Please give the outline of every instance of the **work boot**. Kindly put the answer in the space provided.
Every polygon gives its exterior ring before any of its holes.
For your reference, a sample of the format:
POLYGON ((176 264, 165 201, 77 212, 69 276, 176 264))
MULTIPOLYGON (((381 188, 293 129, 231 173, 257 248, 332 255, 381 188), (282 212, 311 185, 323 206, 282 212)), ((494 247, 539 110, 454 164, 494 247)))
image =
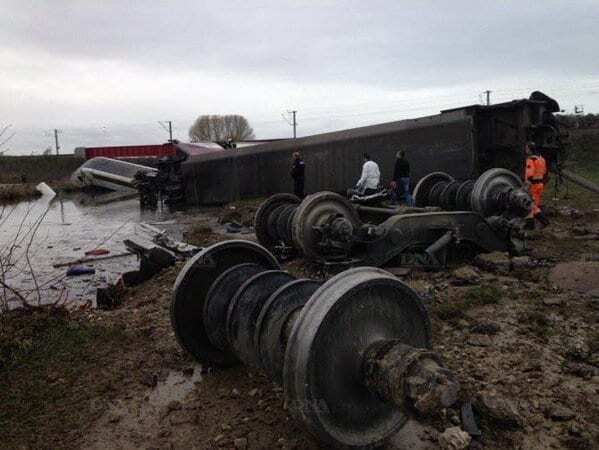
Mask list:
POLYGON ((545 215, 544 212, 541 211, 534 217, 541 223, 542 227, 543 228, 544 228, 548 226, 550 222, 549 221, 545 215))
POLYGON ((525 221, 524 229, 527 230, 533 230, 535 229, 535 225, 534 218, 527 218, 525 221))

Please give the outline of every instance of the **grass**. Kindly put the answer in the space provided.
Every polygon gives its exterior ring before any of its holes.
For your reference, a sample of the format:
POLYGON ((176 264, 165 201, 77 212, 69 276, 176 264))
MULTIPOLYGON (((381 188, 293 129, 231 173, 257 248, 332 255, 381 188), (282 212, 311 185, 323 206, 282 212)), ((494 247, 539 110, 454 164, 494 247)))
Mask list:
MULTIPOLYGON (((572 144, 569 156, 566 162, 566 167, 573 172, 586 178, 595 183, 599 183, 599 133, 595 134, 584 134, 578 135, 573 131, 571 140, 572 144)), ((565 199, 564 204, 580 209, 592 207, 599 207, 599 195, 591 193, 571 182, 566 181, 564 185, 561 185, 557 193, 560 202, 565 199)), ((552 173, 550 181, 546 188, 544 195, 545 203, 548 204, 554 203, 553 199, 556 193, 555 184, 555 175, 552 173)))
POLYGON ((66 444, 64 440, 59 442, 46 442, 47 436, 61 436, 61 439, 74 440, 87 424, 91 415, 99 413, 105 406, 97 401, 99 391, 110 389, 99 374, 103 363, 100 349, 120 348, 125 341, 126 336, 122 330, 72 320, 66 311, 45 309, 13 311, 0 318, 0 432, 3 448, 60 448, 66 444))
POLYGON ((0 156, 0 184, 22 183, 21 178, 24 174, 27 183, 36 184, 43 181, 49 184, 69 178, 73 172, 83 163, 82 159, 76 158, 72 155, 64 155, 58 156, 51 155, 47 156, 0 156))
POLYGON ((519 322, 524 325, 527 329, 529 331, 541 338, 545 338, 549 337, 553 333, 552 328, 551 321, 547 317, 542 310, 534 310, 523 313, 519 318, 519 322))
POLYGON ((42 195, 35 189, 35 185, 27 184, 18 184, 4 185, 0 184, 0 204, 7 204, 14 203, 22 201, 31 200, 42 195))
POLYGON ((474 307, 499 303, 503 297, 503 291, 496 287, 491 285, 482 285, 468 288, 460 299, 456 299, 453 301, 444 303, 436 309, 437 316, 441 319, 450 322, 454 322, 465 317, 467 311, 474 307))

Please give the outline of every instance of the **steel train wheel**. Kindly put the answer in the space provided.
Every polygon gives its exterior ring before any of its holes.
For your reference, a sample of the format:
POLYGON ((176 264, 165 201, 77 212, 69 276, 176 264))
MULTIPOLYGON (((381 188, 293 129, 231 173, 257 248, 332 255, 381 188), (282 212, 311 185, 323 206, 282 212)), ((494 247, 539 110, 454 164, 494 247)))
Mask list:
POLYGON ((440 181, 448 183, 455 179, 445 172, 432 172, 419 180, 414 189, 413 196, 416 207, 423 207, 430 206, 429 199, 429 195, 433 187, 440 181))
POLYGON ((284 285, 271 295, 264 305, 256 322, 254 342, 259 350, 259 356, 260 366, 278 383, 282 383, 284 355, 286 344, 283 340, 285 335, 284 328, 289 326, 291 317, 300 310, 322 283, 317 281, 306 279, 298 279, 284 285))
POLYGON ((296 205, 300 203, 300 199, 295 195, 287 193, 280 193, 271 196, 262 203, 258 209, 255 216, 254 223, 256 235, 259 243, 269 249, 271 249, 278 244, 277 240, 277 236, 273 236, 269 229, 269 219, 274 211, 281 206, 286 205, 296 205))
POLYGON ((278 270, 269 270, 255 275, 245 281, 230 300, 226 319, 228 339, 237 354, 247 365, 258 366, 258 357, 254 343, 254 339, 257 320, 263 305, 273 293, 283 285, 295 280, 293 276, 286 272, 278 270))
POLYGON ((430 348, 430 324, 424 307, 416 293, 395 277, 378 268, 361 267, 346 271, 329 280, 316 291, 302 310, 293 328, 285 354, 284 381, 285 394, 291 413, 302 421, 315 436, 332 446, 352 448, 375 447, 381 444, 405 423, 406 417, 400 410, 371 392, 362 382, 362 354, 369 345, 380 340, 397 339, 413 347, 430 348))
POLYGON ((322 255, 321 251, 318 245, 320 237, 314 227, 322 225, 333 215, 342 216, 349 220, 356 229, 360 224, 360 220, 354 207, 347 199, 338 194, 332 192, 324 191, 307 196, 301 203, 293 216, 292 227, 292 235, 295 246, 300 249, 306 257, 313 259, 319 259, 322 255))
POLYGON ((484 217, 488 217, 499 212, 495 200, 495 195, 500 192, 504 192, 510 189, 519 189, 523 187, 523 182, 516 174, 506 169, 500 168, 494 168, 486 171, 478 178, 474 184, 471 195, 471 203, 472 209, 480 214, 484 217))
POLYGON ((471 204, 470 204, 472 189, 475 183, 471 180, 467 180, 460 184, 457 189, 455 195, 455 202, 457 211, 471 211, 471 204))
POLYGON ((224 272, 235 265, 246 263, 252 263, 260 265, 266 270, 279 270, 280 266, 274 256, 261 246, 250 241, 238 240, 232 240, 215 244, 202 250, 187 262, 179 274, 174 285, 174 292, 170 307, 170 319, 176 337, 181 347, 188 351, 195 359, 204 364, 222 366, 228 366, 236 363, 237 359, 231 357, 230 353, 216 347, 210 342, 204 323, 203 312, 207 294, 214 281, 224 272))
POLYGON ((232 267, 223 272, 212 284, 206 296, 203 313, 204 323, 209 340, 219 349, 233 358, 237 359, 231 347, 223 324, 225 323, 230 302, 234 295, 242 284, 255 275, 263 272, 267 270, 263 265, 252 263, 244 263, 232 267))
POLYGON ((456 193, 461 183, 455 180, 446 184, 445 188, 444 188, 439 197, 440 206, 443 210, 450 211, 456 210, 456 193))

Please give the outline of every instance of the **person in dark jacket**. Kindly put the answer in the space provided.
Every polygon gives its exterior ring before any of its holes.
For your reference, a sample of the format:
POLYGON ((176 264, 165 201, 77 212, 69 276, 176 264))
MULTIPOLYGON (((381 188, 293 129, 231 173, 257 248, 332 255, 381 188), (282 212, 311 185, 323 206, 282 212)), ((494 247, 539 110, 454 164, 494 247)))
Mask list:
POLYGON ((391 200, 392 204, 397 204, 400 197, 404 198, 408 206, 413 206, 413 199, 410 190, 410 165, 408 161, 404 150, 400 150, 396 155, 396 160, 394 168, 393 178, 391 184, 392 191, 391 194, 391 200))
POLYGON ((305 173, 305 164, 299 152, 293 152, 293 163, 291 171, 291 176, 294 182, 294 194, 301 199, 306 195, 304 195, 305 173))

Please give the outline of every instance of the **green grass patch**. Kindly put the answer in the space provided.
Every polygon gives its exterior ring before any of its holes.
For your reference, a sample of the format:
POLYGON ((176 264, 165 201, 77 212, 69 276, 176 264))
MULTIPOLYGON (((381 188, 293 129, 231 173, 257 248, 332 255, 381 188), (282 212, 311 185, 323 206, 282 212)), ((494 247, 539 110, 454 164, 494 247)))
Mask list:
POLYGON ((527 328, 531 332, 541 338, 546 338, 550 336, 552 332, 551 322, 542 310, 533 310, 523 313, 519 318, 519 322, 527 328))
POLYGON ((66 312, 58 310, 40 309, 40 310, 12 312, 0 318, 0 428, 4 448, 60 448, 75 440, 90 418, 105 407, 98 402, 99 395, 106 386, 99 374, 105 364, 103 360, 107 349, 119 349, 127 340, 122 330, 72 320, 66 312))

